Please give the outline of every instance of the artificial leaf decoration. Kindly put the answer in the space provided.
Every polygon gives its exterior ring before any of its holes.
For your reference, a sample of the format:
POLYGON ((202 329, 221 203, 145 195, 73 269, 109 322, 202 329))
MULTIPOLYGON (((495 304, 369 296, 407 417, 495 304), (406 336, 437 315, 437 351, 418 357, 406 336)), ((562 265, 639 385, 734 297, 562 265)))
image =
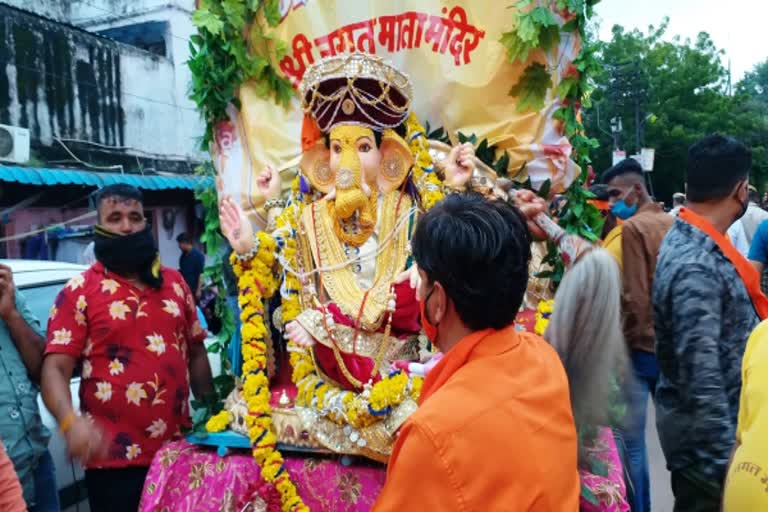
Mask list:
POLYGON ((221 6, 228 21, 230 23, 236 26, 245 26, 245 19, 247 12, 245 4, 239 0, 222 0, 221 6))
MULTIPOLYGON (((567 232, 579 235, 591 241, 597 241, 602 229, 603 220, 599 211, 588 202, 583 185, 587 177, 590 151, 598 142, 586 135, 578 113, 582 106, 588 106, 592 87, 592 78, 600 69, 595 54, 597 46, 589 42, 586 28, 597 0, 558 0, 536 3, 529 0, 520 0, 513 5, 516 9, 513 29, 502 34, 501 40, 510 62, 526 62, 532 50, 554 50, 560 39, 560 32, 570 32, 582 41, 579 54, 572 63, 572 68, 560 80, 556 92, 562 106, 553 114, 554 119, 561 122, 563 131, 573 147, 572 159, 581 167, 582 173, 564 194, 568 204, 558 214, 558 222, 567 232)), ((518 97, 517 111, 540 110, 546 101, 547 90, 552 87, 551 77, 543 64, 533 63, 528 66, 523 75, 510 91, 510 95, 518 97)), ((551 280, 554 286, 558 286, 564 270, 557 246, 548 243, 548 253, 544 261, 552 268, 551 280)), ((512 173, 513 179, 522 186, 531 187, 522 169, 512 173)))
POLYGON ((497 161, 493 164, 493 168, 500 177, 506 177, 508 174, 508 169, 510 158, 508 152, 504 151, 497 161))
POLYGON ((509 90, 509 95, 518 98, 517 109, 520 112, 533 111, 540 111, 544 106, 547 91, 552 85, 551 77, 544 65, 535 61, 527 67, 517 83, 509 90))
POLYGON ((433 130, 430 125, 428 121, 425 124, 425 131, 427 134, 427 139, 440 141, 450 145, 450 139, 447 133, 443 127, 438 127, 433 130))
POLYGON ((212 139, 212 127, 219 121, 227 118, 226 109, 229 104, 239 105, 236 94, 242 84, 251 80, 262 97, 273 97, 277 103, 288 106, 294 93, 290 83, 280 75, 271 62, 279 61, 287 53, 287 44, 268 31, 264 25, 275 26, 280 22, 279 0, 200 0, 199 7, 193 15, 193 21, 198 28, 198 33, 190 38, 190 58, 188 63, 192 76, 191 98, 196 104, 207 122, 206 132, 202 140, 202 148, 207 149, 212 139), (249 27, 249 39, 252 43, 249 51, 249 41, 242 36, 249 27))
POLYGON ((551 180, 547 179, 548 180, 544 181, 537 192, 537 195, 542 198, 547 199, 548 199, 551 187, 551 180))
POLYGON ((212 35, 216 36, 220 34, 224 26, 224 22, 215 14, 204 8, 200 8, 193 14, 192 19, 193 24, 199 28, 206 30, 212 35))
POLYGON ((488 144, 488 139, 483 139, 477 147, 475 151, 475 156, 488 166, 493 167, 496 159, 496 146, 488 144))
POLYGON ((264 0, 264 12, 265 18, 270 27, 276 27, 280 23, 281 19, 279 5, 280 2, 277 0, 264 0))
POLYGON ((558 85, 557 89, 557 93, 560 98, 565 98, 569 96, 571 92, 574 88, 578 87, 579 82, 578 78, 574 77, 567 77, 562 79, 558 85))
POLYGON ((528 9, 531 3, 529 0, 524 0, 514 5, 517 10, 515 26, 513 30, 502 34, 500 42, 507 50, 508 57, 511 63, 517 60, 526 61, 531 50, 541 49, 547 52, 559 42, 560 38, 559 34, 560 30, 558 22, 550 8, 539 6, 532 9, 528 9))

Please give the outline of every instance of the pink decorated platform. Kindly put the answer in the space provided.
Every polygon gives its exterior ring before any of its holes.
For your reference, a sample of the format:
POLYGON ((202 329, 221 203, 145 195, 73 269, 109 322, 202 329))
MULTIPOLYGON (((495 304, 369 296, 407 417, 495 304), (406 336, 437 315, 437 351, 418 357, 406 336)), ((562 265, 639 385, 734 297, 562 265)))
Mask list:
MULTIPOLYGON (((258 466, 246 450, 220 457, 213 448, 194 446, 182 440, 168 444, 156 455, 146 481, 139 512, 240 512, 255 493, 262 498, 263 506, 259 503, 255 510, 280 511, 279 496, 274 488, 261 480, 258 466)), ((305 502, 313 512, 360 512, 370 510, 384 483, 385 467, 365 464, 342 465, 337 459, 308 457, 286 456, 285 466, 305 502)))

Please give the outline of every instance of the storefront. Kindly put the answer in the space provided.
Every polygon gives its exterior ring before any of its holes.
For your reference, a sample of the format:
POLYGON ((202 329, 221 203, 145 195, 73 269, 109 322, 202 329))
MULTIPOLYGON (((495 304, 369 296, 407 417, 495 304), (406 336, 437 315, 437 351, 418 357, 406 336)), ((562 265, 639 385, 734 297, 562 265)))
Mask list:
POLYGON ((180 252, 175 239, 181 232, 191 232, 195 237, 201 232, 202 206, 195 201, 194 190, 198 187, 214 185, 211 179, 192 175, 147 175, 107 173, 82 170, 0 166, 0 258, 44 259, 82 263, 84 250, 90 241, 91 230, 96 221, 95 211, 92 204, 92 195, 98 188, 115 183, 131 184, 141 189, 145 198, 145 213, 153 228, 162 259, 166 265, 176 268, 180 252))

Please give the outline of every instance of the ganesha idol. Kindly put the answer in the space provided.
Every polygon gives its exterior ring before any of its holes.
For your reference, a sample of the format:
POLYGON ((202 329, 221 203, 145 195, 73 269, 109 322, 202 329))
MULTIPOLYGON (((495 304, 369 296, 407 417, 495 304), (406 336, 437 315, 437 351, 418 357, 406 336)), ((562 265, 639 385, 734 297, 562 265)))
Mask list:
POLYGON ((257 185, 266 200, 267 228, 256 232, 235 199, 223 196, 220 204, 221 229, 234 249, 233 266, 239 277, 241 316, 243 323, 243 386, 229 401, 234 417, 232 428, 244 430, 242 417, 266 414, 255 397, 261 390, 249 376, 265 372, 262 365, 269 320, 286 340, 296 397, 284 396, 271 412, 271 427, 280 446, 299 445, 339 453, 362 455, 382 462, 388 460, 397 427, 415 410, 421 382, 418 367, 434 358, 433 348, 420 332, 420 314, 412 279, 417 275, 412 265, 409 242, 420 214, 449 192, 466 189, 476 168, 473 146, 466 144, 446 149, 438 173, 424 130, 410 111, 412 88, 407 76, 376 56, 353 53, 322 59, 308 69, 298 89, 305 117, 302 133, 302 154, 299 173, 286 199, 280 197, 284 188, 280 174, 269 167, 258 176, 257 185), (263 308, 272 294, 280 295, 280 308, 270 313, 263 308))

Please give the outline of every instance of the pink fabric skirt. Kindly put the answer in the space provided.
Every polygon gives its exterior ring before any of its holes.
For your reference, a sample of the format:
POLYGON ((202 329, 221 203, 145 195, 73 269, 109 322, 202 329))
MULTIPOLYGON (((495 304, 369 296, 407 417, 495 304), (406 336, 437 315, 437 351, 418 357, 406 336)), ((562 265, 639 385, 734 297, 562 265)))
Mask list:
POLYGON ((592 498, 598 503, 592 503, 585 497, 583 491, 580 500, 580 512, 628 512, 630 508, 626 499, 626 487, 623 476, 623 468, 611 429, 606 427, 601 427, 594 446, 589 450, 590 455, 598 460, 607 470, 607 476, 597 475, 583 470, 579 471, 581 482, 591 493, 592 498))
MULTIPOLYGON (((222 458, 214 450, 191 445, 184 440, 168 444, 156 454, 146 479, 139 512, 239 512, 251 494, 255 491, 267 502, 267 511, 276 501, 279 512, 279 494, 259 477, 259 468, 249 453, 237 452, 222 458)), ((285 466, 305 503, 314 512, 361 512, 370 510, 383 486, 385 478, 385 468, 363 465, 343 466, 337 460, 313 458, 287 457, 285 466)))

